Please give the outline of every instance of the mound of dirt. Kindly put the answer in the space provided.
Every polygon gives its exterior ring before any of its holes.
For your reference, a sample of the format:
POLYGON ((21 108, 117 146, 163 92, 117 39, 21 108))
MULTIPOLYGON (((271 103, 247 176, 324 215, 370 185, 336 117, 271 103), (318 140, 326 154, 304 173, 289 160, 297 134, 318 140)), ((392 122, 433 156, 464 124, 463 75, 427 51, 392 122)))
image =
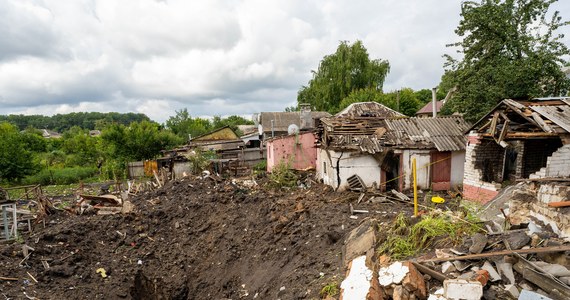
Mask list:
MULTIPOLYGON (((358 194, 333 192, 328 186, 313 184, 309 189, 273 190, 255 186, 250 188, 238 183, 195 178, 169 182, 163 188, 130 199, 136 206, 135 212, 128 215, 84 215, 78 216, 62 213, 47 220, 44 228, 40 225, 20 243, 0 245, 0 275, 18 280, 0 280, 1 293, 12 299, 38 298, 43 299, 246 299, 303 299, 320 298, 319 293, 322 287, 334 281, 341 283, 345 271, 342 265, 341 248, 345 235, 362 221, 363 215, 356 220, 350 218, 348 202, 358 199, 358 194), (31 247, 29 256, 25 260, 22 249, 24 245, 31 247)), ((370 210, 376 218, 390 218, 400 210, 393 204, 362 204, 358 207, 370 210)))

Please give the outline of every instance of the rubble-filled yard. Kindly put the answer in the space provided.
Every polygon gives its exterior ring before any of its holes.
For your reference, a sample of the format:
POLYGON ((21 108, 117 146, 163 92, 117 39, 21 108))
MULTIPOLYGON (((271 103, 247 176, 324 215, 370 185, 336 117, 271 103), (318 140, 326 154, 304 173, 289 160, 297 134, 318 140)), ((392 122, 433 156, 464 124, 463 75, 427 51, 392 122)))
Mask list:
MULTIPOLYGON (((363 219, 350 219, 349 201, 358 199, 358 193, 337 193, 322 185, 314 184, 307 189, 275 190, 240 182, 211 179, 185 179, 170 182, 160 189, 130 198, 136 209, 130 214, 96 215, 87 211, 81 216, 62 211, 50 216, 29 235, 18 241, 0 246, 1 291, 7 298, 68 299, 90 298, 105 299, 123 298, 144 299, 301 299, 320 298, 321 288, 341 282, 344 274, 341 262, 341 248, 344 236, 363 219)), ((405 204, 383 203, 372 204, 363 202, 358 207, 372 210, 380 218, 387 218, 404 209, 405 204)))
POLYGON ((570 264, 566 253, 570 248, 548 227, 532 217, 513 223, 517 209, 505 210, 512 199, 521 202, 535 199, 519 189, 503 197, 503 204, 490 205, 484 210, 487 221, 483 222, 459 200, 444 194, 445 203, 432 203, 431 195, 421 194, 419 216, 414 218, 412 202, 403 193, 381 194, 377 192, 338 192, 307 177, 292 188, 279 189, 268 187, 266 178, 259 180, 222 179, 214 176, 184 178, 165 183, 162 187, 130 197, 116 210, 116 197, 109 196, 100 203, 101 197, 83 195, 74 209, 61 209, 43 218, 33 232, 0 244, 0 291, 5 299, 322 299, 478 299, 566 299, 570 294, 570 272, 567 268, 570 264))

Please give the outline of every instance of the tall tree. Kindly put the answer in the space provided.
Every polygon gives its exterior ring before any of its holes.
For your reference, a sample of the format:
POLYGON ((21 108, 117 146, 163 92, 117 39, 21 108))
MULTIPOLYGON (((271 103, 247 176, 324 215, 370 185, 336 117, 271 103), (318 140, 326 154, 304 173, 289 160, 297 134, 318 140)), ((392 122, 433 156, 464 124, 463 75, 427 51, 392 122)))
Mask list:
POLYGON ((320 63, 317 71, 312 71, 313 77, 309 82, 307 86, 304 86, 299 90, 297 99, 298 103, 310 103, 313 109, 334 112, 339 111, 339 105, 343 99, 349 95, 352 91, 360 89, 375 89, 381 91, 385 78, 389 71, 389 65, 388 61, 379 59, 370 59, 368 52, 360 40, 350 45, 347 41, 342 41, 334 54, 328 55, 323 58, 320 63))
POLYGON ((480 2, 470 1, 463 2, 461 13, 462 19, 454 32, 464 40, 449 46, 455 46, 463 56, 461 60, 456 60, 447 54, 446 72, 441 80, 448 86, 457 86, 457 93, 444 108, 445 112, 457 111, 465 113, 465 118, 472 121, 477 119, 504 98, 523 99, 545 96, 558 96, 567 92, 570 82, 561 69, 565 62, 563 56, 570 54, 567 46, 561 42, 562 35, 556 33, 557 29, 569 23, 561 20, 558 10, 549 15, 549 7, 557 0, 481 0, 480 2))

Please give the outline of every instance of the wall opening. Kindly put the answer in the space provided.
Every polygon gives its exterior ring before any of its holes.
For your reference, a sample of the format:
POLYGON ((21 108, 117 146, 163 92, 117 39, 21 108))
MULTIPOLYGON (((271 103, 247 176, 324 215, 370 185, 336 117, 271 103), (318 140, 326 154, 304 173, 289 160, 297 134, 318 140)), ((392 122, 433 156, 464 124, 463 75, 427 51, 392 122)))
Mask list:
POLYGON ((527 140, 526 139, 524 148, 525 147, 523 163, 524 163, 523 172, 523 177, 528 178, 532 174, 538 171, 542 168, 546 166, 547 161, 548 157, 552 155, 556 150, 562 146, 562 141, 558 138, 553 139, 527 140))

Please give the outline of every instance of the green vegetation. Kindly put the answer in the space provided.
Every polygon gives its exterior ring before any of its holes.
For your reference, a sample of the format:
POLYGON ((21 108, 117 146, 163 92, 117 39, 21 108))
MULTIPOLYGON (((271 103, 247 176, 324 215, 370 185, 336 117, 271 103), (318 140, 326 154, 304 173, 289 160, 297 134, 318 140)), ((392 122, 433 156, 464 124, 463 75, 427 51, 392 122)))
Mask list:
MULTIPOLYGON (((126 177, 126 162, 158 158, 162 149, 169 149, 183 144, 188 140, 172 130, 149 120, 146 116, 140 114, 94 113, 76 113, 64 115, 56 115, 52 117, 36 116, 0 116, 0 120, 9 120, 19 125, 0 121, 0 183, 12 185, 27 184, 67 184, 93 180, 122 179, 126 177), (34 125, 52 129, 65 128, 60 138, 44 138, 41 131, 35 128, 34 125), (98 128, 102 134, 92 136, 88 130, 98 128)), ((237 129, 237 124, 247 124, 252 122, 236 116, 226 118, 214 117, 212 121, 200 119, 199 123, 205 125, 204 130, 212 130, 226 126, 231 126, 237 129)), ((184 133, 192 131, 196 124, 192 122, 177 123, 176 129, 184 133)), ((198 169, 203 169, 202 163, 212 156, 211 153, 201 153, 198 169)), ((180 118, 181 112, 177 112, 177 116, 170 119, 180 118)), ((190 116, 186 115, 187 119, 194 120, 190 116)))
POLYGON ((226 118, 222 118, 219 116, 214 116, 212 121, 198 117, 194 118, 191 117, 187 109, 186 108, 176 112, 176 115, 169 118, 166 122, 166 127, 172 131, 175 134, 184 140, 188 140, 190 137, 196 137, 222 127, 228 126, 239 135, 243 134, 237 128, 238 125, 254 125, 253 121, 246 119, 242 117, 233 115, 226 118))
POLYGON ((22 184, 27 185, 35 184, 48 185, 66 185, 90 178, 98 174, 98 169, 95 167, 67 167, 69 168, 49 169, 44 169, 37 173, 33 175, 26 177, 22 182, 22 184))
MULTIPOLYGON (((318 70, 313 72, 313 77, 308 84, 299 90, 297 99, 298 103, 309 103, 313 109, 327 111, 331 113, 335 113, 356 102, 376 102, 409 116, 414 116, 419 109, 432 100, 431 90, 425 89, 415 91, 409 87, 384 93, 382 87, 389 70, 389 63, 384 60, 371 60, 366 49, 360 40, 351 45, 344 40, 339 46, 334 54, 328 55, 321 60, 318 70)), ((447 90, 440 89, 437 96, 440 100, 444 98, 447 90)), ((285 108, 285 111, 298 111, 298 105, 285 108)))
POLYGON ((297 185, 298 176, 290 167, 291 163, 282 160, 272 168, 271 173, 268 174, 269 182, 270 185, 275 188, 289 187, 293 187, 297 185))
POLYGON ((481 230, 481 228, 476 217, 466 209, 462 212, 466 215, 460 217, 454 216, 449 212, 444 213, 439 211, 433 211, 429 214, 422 216, 420 221, 412 225, 406 217, 401 212, 396 218, 391 229, 388 231, 386 240, 378 249, 379 253, 387 254, 396 259, 403 259, 414 255, 420 251, 429 247, 437 243, 457 243, 466 235, 470 235, 481 230))
POLYGON ((340 288, 337 282, 336 281, 332 281, 321 289, 320 294, 321 298, 332 297, 333 297, 339 294, 340 288))
POLYGON ((504 98, 519 99, 527 99, 533 97, 540 97, 566 95, 570 86, 570 81, 561 69, 566 63, 564 59, 570 52, 567 46, 562 42, 563 35, 556 33, 557 29, 568 24, 560 17, 559 12, 549 13, 549 7, 557 0, 481 0, 480 2, 472 1, 463 1, 461 12, 462 19, 455 31, 463 40, 449 46, 457 47, 462 59, 455 59, 447 54, 446 72, 442 78, 441 86, 448 89, 455 86, 459 89, 450 102, 444 108, 444 112, 451 113, 455 111, 464 113, 468 121, 477 120, 504 98))
POLYGON ((313 77, 306 86, 301 87, 298 93, 297 103, 309 103, 314 109, 325 111, 334 112, 339 110, 339 105, 343 99, 354 91, 361 89, 371 89, 377 91, 381 91, 385 79, 390 67, 388 61, 379 59, 370 59, 368 52, 360 40, 350 45, 347 41, 342 41, 338 47, 335 53, 325 56, 319 64, 318 70, 313 72, 313 77))
POLYGON ((186 156, 190 163, 193 174, 200 174, 202 171, 207 170, 210 164, 210 159, 216 158, 215 152, 211 151, 202 151, 197 149, 192 152, 186 156))
POLYGON ((0 123, 0 178, 10 181, 18 181, 28 175, 34 174, 39 168, 37 163, 34 158, 34 153, 27 148, 27 142, 25 136, 28 134, 19 132, 16 126, 8 123, 0 123))
POLYGON ((21 130, 28 128, 47 129, 59 132, 65 131, 75 126, 88 130, 101 129, 107 125, 115 123, 127 125, 133 122, 151 121, 146 115, 138 113, 123 113, 111 112, 107 113, 93 112, 75 112, 67 114, 57 114, 53 116, 33 115, 0 115, 0 122, 8 122, 14 124, 21 130))

